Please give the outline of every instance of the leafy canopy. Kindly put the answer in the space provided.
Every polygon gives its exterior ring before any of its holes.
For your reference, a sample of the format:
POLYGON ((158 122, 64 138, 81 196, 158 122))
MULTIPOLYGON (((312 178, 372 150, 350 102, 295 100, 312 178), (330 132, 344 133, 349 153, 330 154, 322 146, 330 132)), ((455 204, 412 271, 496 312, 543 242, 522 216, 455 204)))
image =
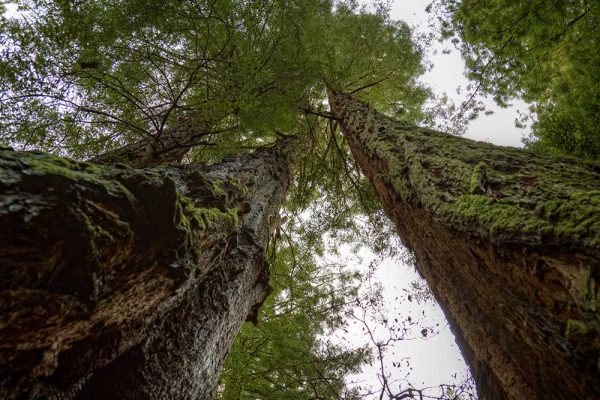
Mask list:
POLYGON ((343 3, 334 6, 326 0, 285 1, 281 0, 227 1, 142 1, 138 0, 79 2, 29 0, 19 2, 20 14, 0 19, 0 46, 4 52, 0 65, 0 126, 3 143, 15 146, 62 152, 77 158, 86 158, 136 140, 152 140, 181 117, 193 118, 209 124, 214 132, 227 132, 218 138, 237 145, 251 143, 251 139, 273 140, 275 131, 295 132, 301 129, 299 110, 309 108, 325 96, 325 82, 339 90, 352 90, 383 80, 386 84, 365 88, 363 95, 379 101, 389 108, 401 103, 416 115, 427 93, 417 86, 414 79, 421 71, 419 51, 411 42, 409 29, 403 24, 390 22, 384 13, 374 14, 359 10, 356 5, 343 3))
POLYGON ((468 77, 476 81, 481 92, 493 94, 499 105, 506 105, 511 98, 521 97, 532 104, 531 109, 538 119, 533 125, 533 136, 526 142, 532 147, 556 153, 565 153, 593 159, 600 158, 600 28, 600 3, 596 1, 578 0, 527 1, 501 0, 435 0, 428 6, 440 19, 444 37, 450 39, 461 49, 468 71, 468 77))

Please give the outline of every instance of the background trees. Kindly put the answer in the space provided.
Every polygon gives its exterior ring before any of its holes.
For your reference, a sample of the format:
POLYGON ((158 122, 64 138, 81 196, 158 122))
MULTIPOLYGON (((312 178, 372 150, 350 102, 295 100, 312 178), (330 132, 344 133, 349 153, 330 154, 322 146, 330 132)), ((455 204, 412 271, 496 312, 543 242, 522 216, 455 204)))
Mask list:
POLYGON ((600 45, 598 31, 600 7, 595 1, 520 1, 488 0, 482 1, 440 0, 431 2, 429 7, 441 21, 442 37, 452 40, 460 49, 466 62, 468 77, 476 82, 478 92, 492 94, 499 104, 505 104, 512 98, 522 98, 531 104, 534 119, 533 136, 526 141, 530 147, 557 153, 569 154, 597 160, 600 150, 600 134, 598 130, 599 88, 597 83, 600 77, 598 49, 600 45))

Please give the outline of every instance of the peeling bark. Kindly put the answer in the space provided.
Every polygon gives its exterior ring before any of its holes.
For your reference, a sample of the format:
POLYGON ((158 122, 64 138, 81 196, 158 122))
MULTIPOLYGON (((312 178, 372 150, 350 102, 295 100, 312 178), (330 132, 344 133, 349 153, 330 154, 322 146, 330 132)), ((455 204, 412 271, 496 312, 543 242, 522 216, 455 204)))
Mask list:
POLYGON ((551 157, 520 149, 495 146, 409 125, 384 116, 345 94, 331 94, 332 107, 359 167, 371 181, 386 212, 394 222, 405 245, 414 252, 419 270, 427 281, 445 313, 477 384, 481 399, 567 399, 600 398, 600 286, 600 166, 574 159, 551 157))
POLYGON ((0 399, 211 399, 224 358, 242 322, 254 312, 270 291, 264 249, 285 194, 291 163, 297 148, 296 139, 287 139, 247 156, 232 157, 217 165, 170 165, 140 170, 121 165, 112 167, 77 162, 40 153, 0 151, 0 399))

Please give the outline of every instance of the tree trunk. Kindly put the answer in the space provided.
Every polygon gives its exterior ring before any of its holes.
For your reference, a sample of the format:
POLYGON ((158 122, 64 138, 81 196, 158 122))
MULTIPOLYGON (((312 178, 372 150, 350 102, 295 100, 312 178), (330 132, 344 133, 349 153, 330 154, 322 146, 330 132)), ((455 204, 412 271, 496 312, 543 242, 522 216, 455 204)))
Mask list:
POLYGON ((263 252, 276 221, 289 179, 289 167, 299 145, 291 138, 249 155, 230 158, 217 165, 172 165, 140 170, 121 165, 112 167, 76 162, 39 153, 0 151, 0 399, 211 399, 214 392, 222 362, 239 328, 245 319, 255 320, 257 309, 269 292, 267 267, 263 252))
POLYGON ((215 125, 206 118, 202 118, 196 114, 180 117, 173 126, 123 147, 100 155, 90 160, 93 164, 112 165, 118 163, 125 164, 135 168, 145 168, 157 166, 169 162, 179 162, 190 149, 198 144, 200 139, 213 133, 210 127, 215 125))
POLYGON ((366 105, 344 94, 332 94, 331 99, 333 112, 339 120, 357 163, 373 184, 386 212, 394 222, 405 245, 414 252, 419 270, 427 281, 445 313, 477 384, 481 399, 569 399, 600 398, 600 319, 598 313, 600 306, 600 166, 569 158, 557 158, 457 137, 395 121, 372 110, 366 105))

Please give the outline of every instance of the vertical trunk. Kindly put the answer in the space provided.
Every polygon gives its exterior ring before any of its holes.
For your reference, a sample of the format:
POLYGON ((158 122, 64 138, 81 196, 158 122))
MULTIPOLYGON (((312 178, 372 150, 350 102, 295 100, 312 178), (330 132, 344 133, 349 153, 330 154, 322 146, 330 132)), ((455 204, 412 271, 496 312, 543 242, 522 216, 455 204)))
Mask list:
POLYGON ((408 125, 383 116, 347 95, 333 94, 332 106, 357 162, 372 182, 387 214, 392 218, 404 243, 415 253, 419 270, 429 283, 448 320, 475 378, 481 399, 564 399, 600 398, 600 319, 598 315, 600 304, 600 167, 573 159, 549 157, 518 149, 498 147, 408 125))
POLYGON ((234 157, 214 166, 180 165, 137 170, 122 165, 116 168, 76 162, 39 153, 0 151, 0 399, 211 399, 222 363, 236 332, 246 318, 254 319, 256 310, 269 292, 268 271, 262 254, 287 188, 290 164, 297 149, 296 139, 289 139, 246 156, 234 157))

